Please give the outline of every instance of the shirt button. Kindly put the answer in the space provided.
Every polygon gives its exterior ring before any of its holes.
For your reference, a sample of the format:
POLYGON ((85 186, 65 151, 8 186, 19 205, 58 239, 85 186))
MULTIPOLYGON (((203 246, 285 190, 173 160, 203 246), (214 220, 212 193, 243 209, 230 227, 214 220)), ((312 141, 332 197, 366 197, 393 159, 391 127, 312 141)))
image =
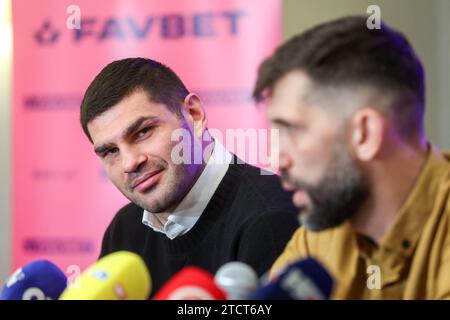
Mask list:
POLYGON ((411 245, 409 240, 408 239, 404 239, 402 242, 402 246, 404 250, 405 248, 405 250, 409 248, 410 246, 411 245))

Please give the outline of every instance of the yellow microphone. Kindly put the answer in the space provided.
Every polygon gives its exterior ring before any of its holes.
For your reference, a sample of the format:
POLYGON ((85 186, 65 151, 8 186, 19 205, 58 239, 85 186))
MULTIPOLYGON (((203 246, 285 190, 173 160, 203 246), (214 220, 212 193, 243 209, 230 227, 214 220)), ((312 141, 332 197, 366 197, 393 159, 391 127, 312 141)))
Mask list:
POLYGON ((100 259, 88 268, 70 285, 64 290, 59 299, 62 300, 143 300, 147 299, 151 289, 151 280, 150 275, 143 260, 137 254, 126 251, 119 251, 108 255, 100 259))

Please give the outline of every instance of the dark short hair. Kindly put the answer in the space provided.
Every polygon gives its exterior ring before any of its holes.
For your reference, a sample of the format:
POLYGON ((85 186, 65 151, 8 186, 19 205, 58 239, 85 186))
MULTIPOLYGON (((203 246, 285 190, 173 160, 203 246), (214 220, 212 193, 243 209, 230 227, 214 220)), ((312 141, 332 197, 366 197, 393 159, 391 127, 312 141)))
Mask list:
POLYGON ((118 103, 123 99, 140 89, 144 90, 147 94, 150 101, 164 104, 174 113, 181 117, 181 113, 180 106, 184 99, 189 93, 185 86, 178 76, 169 68, 161 63, 150 59, 140 58, 129 58, 121 60, 115 61, 107 65, 95 78, 89 86, 82 101, 80 111, 80 120, 83 130, 92 143, 92 140, 87 127, 89 122, 118 103))
POLYGON ((350 16, 322 24, 294 37, 277 49, 273 55, 265 60, 259 68, 258 77, 253 93, 254 98, 258 101, 263 100, 266 95, 270 93, 277 81, 290 71, 300 70, 306 73, 312 80, 314 84, 320 87, 352 87, 361 85, 376 89, 379 93, 392 96, 393 100, 391 108, 393 113, 402 129, 407 132, 422 130, 425 104, 425 95, 424 72, 421 62, 405 37, 382 22, 380 29, 368 29, 366 23, 368 17, 360 16, 350 16))

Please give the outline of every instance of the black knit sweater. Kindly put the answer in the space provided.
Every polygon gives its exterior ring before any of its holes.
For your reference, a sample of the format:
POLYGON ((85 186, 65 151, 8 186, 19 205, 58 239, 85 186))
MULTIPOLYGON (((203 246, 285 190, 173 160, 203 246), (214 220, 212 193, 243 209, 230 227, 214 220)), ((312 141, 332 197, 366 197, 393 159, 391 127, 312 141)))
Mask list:
POLYGON ((141 256, 149 269, 152 280, 152 295, 176 273, 186 265, 196 265, 214 274, 225 263, 231 261, 241 261, 251 266, 260 275, 266 272, 280 254, 298 226, 296 215, 297 211, 292 204, 291 194, 281 188, 279 177, 275 175, 260 175, 260 169, 246 164, 235 163, 230 165, 225 175, 198 221, 190 231, 183 235, 171 240, 162 233, 156 232, 142 223, 143 209, 132 203, 125 206, 117 213, 104 235, 100 257, 116 251, 125 250, 135 252, 141 256))

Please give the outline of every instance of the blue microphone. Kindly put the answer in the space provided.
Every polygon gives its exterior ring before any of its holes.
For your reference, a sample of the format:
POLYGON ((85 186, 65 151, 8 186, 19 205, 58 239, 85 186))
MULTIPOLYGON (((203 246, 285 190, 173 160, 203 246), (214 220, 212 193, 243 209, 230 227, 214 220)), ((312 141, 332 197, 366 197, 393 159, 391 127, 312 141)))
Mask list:
POLYGON ((254 292, 250 299, 257 300, 326 300, 330 299, 333 287, 333 279, 324 267, 316 260, 312 258, 307 258, 296 262, 290 265, 280 273, 277 277, 261 288, 254 292))
POLYGON ((16 270, 7 280, 0 295, 0 300, 56 300, 67 287, 67 278, 63 272, 54 264, 47 260, 37 260, 26 265, 16 270))

